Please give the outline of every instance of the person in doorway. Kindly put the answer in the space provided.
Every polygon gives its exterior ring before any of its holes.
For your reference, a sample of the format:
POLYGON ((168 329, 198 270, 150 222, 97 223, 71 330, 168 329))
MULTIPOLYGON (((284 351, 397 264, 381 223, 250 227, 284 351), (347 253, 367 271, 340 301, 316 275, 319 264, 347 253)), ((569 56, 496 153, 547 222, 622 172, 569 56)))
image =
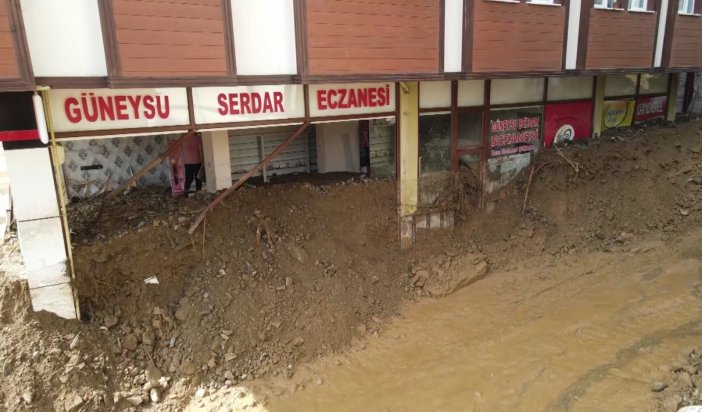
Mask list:
POLYGON ((183 158, 185 173, 184 192, 184 196, 188 197, 190 186, 195 179, 196 191, 200 191, 202 188, 202 181, 199 176, 203 163, 202 139, 199 133, 196 133, 186 138, 183 144, 183 150, 182 154, 183 158))

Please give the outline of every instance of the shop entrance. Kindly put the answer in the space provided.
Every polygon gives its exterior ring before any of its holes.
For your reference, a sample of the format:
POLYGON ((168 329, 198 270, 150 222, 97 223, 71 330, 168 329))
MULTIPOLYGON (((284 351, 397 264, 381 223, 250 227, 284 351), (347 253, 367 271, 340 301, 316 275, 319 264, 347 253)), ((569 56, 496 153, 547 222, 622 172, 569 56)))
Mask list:
POLYGON ((347 172, 356 173, 373 178, 383 178, 395 175, 395 118, 390 118, 324 123, 314 125, 316 133, 318 171, 322 173, 337 172, 347 172))

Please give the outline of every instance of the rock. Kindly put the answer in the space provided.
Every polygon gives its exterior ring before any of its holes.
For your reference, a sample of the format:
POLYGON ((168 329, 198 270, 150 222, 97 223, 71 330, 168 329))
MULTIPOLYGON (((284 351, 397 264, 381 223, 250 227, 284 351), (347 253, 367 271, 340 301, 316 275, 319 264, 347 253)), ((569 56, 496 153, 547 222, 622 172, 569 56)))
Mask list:
POLYGON ((662 411, 667 412, 675 412, 677 411, 681 401, 682 401, 682 397, 679 395, 672 395, 663 400, 661 404, 662 408, 662 411))
POLYGON ((303 344, 305 339, 299 336, 295 338, 294 337, 293 343, 295 346, 299 346, 303 344))
POLYGON ((373 284, 377 283, 380 279, 376 276, 374 274, 371 278, 371 283, 373 284))
POLYGON ((684 385, 685 387, 689 388, 693 386, 693 383, 691 378, 689 374, 685 372, 683 372, 678 374, 678 381, 684 385))
POLYGON ((162 377, 162 372, 157 368, 153 365, 150 365, 146 370, 146 378, 148 381, 155 382, 159 381, 162 377))
POLYGON ((214 358, 210 358, 207 363, 207 365, 210 369, 214 369, 216 366, 216 362, 214 358))
POLYGON ((280 319, 274 319, 270 321, 271 327, 272 325, 275 329, 279 329, 282 324, 282 320, 280 319))
POLYGON ((117 325, 119 321, 118 317, 113 315, 106 315, 104 319, 104 325, 109 329, 117 325))
POLYGON ((357 326, 357 330, 358 330, 360 334, 365 334, 367 332, 367 328, 365 324, 359 324, 361 325, 357 326))
POLYGON ((142 335, 142 343, 145 345, 153 346, 155 341, 155 337, 154 332, 144 332, 142 335))
POLYGON ((318 378, 315 382, 317 385, 321 385, 323 384, 323 380, 322 378, 318 378))
POLYGON ((689 210, 685 209, 679 209, 679 211, 680 215, 684 216, 688 216, 690 214, 689 210))
POLYGON ((21 396, 22 400, 28 405, 31 405, 34 400, 35 396, 35 390, 31 388, 24 390, 21 396))
POLYGON ((113 395, 113 403, 115 404, 119 404, 124 397, 122 393, 120 392, 115 392, 113 395))
POLYGON ((149 393, 149 397, 152 403, 159 403, 161 399, 159 390, 155 388, 152 388, 149 393))
POLYGON ((198 398, 204 398, 205 394, 206 396, 206 392, 205 388, 200 388, 196 391, 195 396, 198 398))
POLYGON ((178 308, 175 313, 176 319, 184 323, 191 316, 194 311, 194 309, 192 305, 187 297, 181 299, 180 304, 178 308))
POLYGON ((237 358, 237 355, 234 353, 226 353, 224 356, 225 361, 228 362, 237 358))
POLYGON ((424 286, 425 282, 429 279, 430 275, 430 271, 425 269, 421 269, 416 271, 415 275, 412 280, 413 285, 420 287, 424 286))
POLYGON ((660 392, 664 390, 668 386, 665 382, 661 381, 654 381, 651 385, 651 391, 656 392, 660 392))
POLYGON ((168 378, 167 378, 163 376, 158 381, 160 389, 164 390, 168 388, 169 382, 168 378))
POLYGON ((286 277, 285 280, 285 286, 288 287, 292 286, 293 282, 293 279, 290 277, 286 277))
POLYGON ((64 401, 64 405, 66 412, 76 411, 83 405, 84 401, 82 397, 76 394, 68 395, 64 401))
POLYGON ((178 370, 181 374, 188 375, 192 375, 196 373, 197 369, 195 365, 192 361, 188 360, 184 360, 180 365, 178 369, 178 370))
POLYGON ((122 343, 122 347, 127 350, 132 351, 136 350, 138 345, 138 338, 136 334, 132 333, 129 333, 124 339, 122 343))
POLYGON ((232 372, 228 370, 224 373, 224 377, 226 381, 227 380, 233 381, 235 378, 232 372))
POLYGON ((143 400, 144 400, 142 396, 133 396, 126 398, 126 401, 132 405, 134 406, 138 406, 142 404, 143 400))
POLYGON ((309 259, 307 254, 305 250, 300 246, 294 243, 290 243, 286 246, 291 257, 296 260, 302 264, 305 264, 309 259))

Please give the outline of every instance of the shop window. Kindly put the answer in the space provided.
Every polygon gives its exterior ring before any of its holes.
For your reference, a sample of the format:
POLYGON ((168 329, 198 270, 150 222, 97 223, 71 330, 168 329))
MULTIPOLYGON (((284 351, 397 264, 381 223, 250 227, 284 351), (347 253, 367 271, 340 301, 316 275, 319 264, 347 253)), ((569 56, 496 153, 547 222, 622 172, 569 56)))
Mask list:
POLYGON ((543 106, 535 106, 533 107, 526 107, 491 110, 488 125, 488 130, 490 149, 490 157, 498 157, 532 153, 538 151, 540 146, 543 114, 543 106))
POLYGON ((665 73, 658 74, 642 74, 640 79, 639 94, 663 94, 667 93, 668 85, 669 75, 665 73))
POLYGON ((458 91, 457 102, 459 107, 483 106, 484 102, 484 93, 485 81, 481 80, 463 80, 458 82, 458 91))
POLYGON ((702 0, 679 0, 679 4, 678 11, 679 14, 686 14, 690 15, 702 13, 702 0))
POLYGON ((537 78, 498 79, 491 81, 491 104, 509 104, 524 103, 541 102, 543 98, 544 86, 544 78, 537 78))
POLYGON ((464 147, 482 145, 483 118, 483 114, 482 110, 472 110, 474 111, 459 112, 458 117, 458 147, 460 148, 464 147))
POLYGON ((593 86, 593 77, 589 76, 579 76, 577 77, 550 77, 548 80, 548 101, 559 101, 566 100, 587 99, 592 98, 593 86))
POLYGON ((451 136, 450 132, 451 114, 441 114, 439 115, 424 115, 419 117, 419 145, 420 167, 421 174, 450 171, 451 149, 451 136))
POLYGON ((605 94, 606 97, 621 96, 632 96, 636 94, 637 74, 625 74, 623 75, 610 75, 606 77, 605 94))

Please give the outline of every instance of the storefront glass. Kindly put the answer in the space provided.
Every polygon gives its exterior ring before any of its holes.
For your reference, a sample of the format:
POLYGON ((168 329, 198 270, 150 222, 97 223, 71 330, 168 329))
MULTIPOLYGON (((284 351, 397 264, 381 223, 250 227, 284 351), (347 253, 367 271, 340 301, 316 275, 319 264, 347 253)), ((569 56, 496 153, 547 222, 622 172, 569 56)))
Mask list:
POLYGON ((537 102, 542 101, 544 89, 544 78, 537 78, 498 79, 492 80, 490 94, 491 104, 511 104, 537 102))
POLYGON ((642 74, 641 77, 639 91, 640 94, 663 94, 667 92, 668 86, 669 75, 665 73, 659 74, 642 74))
POLYGON ((459 112, 458 117, 458 148, 479 145, 482 143, 483 119, 483 110, 475 110, 473 111, 459 112))
POLYGON ((622 96, 628 96, 636 94, 637 76, 636 74, 624 74, 622 75, 609 75, 606 77, 605 90, 605 97, 622 96))
POLYGON ((548 88, 547 97, 548 101, 572 100, 579 99, 587 99, 592 97, 593 89, 593 77, 589 76, 579 76, 577 77, 550 77, 548 80, 548 88))
POLYGON ((419 117, 419 143, 420 169, 422 174, 445 171, 450 171, 451 147, 451 137, 450 132, 451 114, 440 114, 438 115, 423 115, 419 117))

